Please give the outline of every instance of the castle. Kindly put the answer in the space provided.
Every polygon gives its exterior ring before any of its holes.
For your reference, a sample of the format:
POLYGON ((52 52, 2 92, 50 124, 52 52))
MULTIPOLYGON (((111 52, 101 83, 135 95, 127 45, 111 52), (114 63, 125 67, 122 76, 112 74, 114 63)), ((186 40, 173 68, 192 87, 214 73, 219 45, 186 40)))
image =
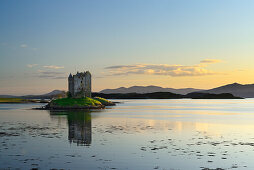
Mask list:
POLYGON ((73 75, 70 72, 70 74, 68 78, 68 90, 70 93, 72 97, 76 98, 87 97, 91 97, 91 73, 88 71, 84 72, 79 73, 78 71, 76 75, 73 75))

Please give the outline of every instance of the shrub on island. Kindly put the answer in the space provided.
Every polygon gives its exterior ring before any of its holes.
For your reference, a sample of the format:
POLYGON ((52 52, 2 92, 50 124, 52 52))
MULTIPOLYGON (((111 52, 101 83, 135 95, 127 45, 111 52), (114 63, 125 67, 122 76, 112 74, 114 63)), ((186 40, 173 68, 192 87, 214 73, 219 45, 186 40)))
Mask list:
POLYGON ((65 110, 82 109, 99 109, 104 108, 104 105, 100 102, 94 99, 87 97, 83 97, 85 98, 65 98, 55 99, 51 101, 48 105, 46 105, 44 109, 51 110, 65 110))
POLYGON ((116 104, 104 98, 100 97, 95 97, 92 99, 99 101, 102 105, 109 106, 113 106, 116 104))
POLYGON ((53 100, 44 107, 41 109, 50 110, 69 110, 88 109, 101 109, 106 107, 104 106, 112 106, 116 104, 112 102, 100 97, 90 98, 91 97, 76 98, 66 97, 68 98, 63 98, 55 99, 53 100))

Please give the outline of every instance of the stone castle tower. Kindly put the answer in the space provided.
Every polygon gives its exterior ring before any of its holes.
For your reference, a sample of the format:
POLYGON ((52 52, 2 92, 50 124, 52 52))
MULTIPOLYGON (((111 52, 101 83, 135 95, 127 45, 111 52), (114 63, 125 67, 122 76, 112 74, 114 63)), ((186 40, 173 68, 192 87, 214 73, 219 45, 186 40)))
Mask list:
POLYGON ((91 73, 88 71, 84 72, 79 73, 78 71, 76 75, 74 75, 70 74, 68 78, 68 90, 71 94, 72 97, 76 98, 87 97, 91 97, 91 73))

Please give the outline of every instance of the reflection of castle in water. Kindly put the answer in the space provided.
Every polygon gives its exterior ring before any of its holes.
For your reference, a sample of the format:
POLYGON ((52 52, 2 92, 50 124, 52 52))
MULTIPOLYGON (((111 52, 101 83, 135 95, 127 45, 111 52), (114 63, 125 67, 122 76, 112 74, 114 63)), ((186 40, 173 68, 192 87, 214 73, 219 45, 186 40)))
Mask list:
POLYGON ((78 145, 82 145, 89 146, 91 143, 92 139, 91 120, 91 116, 90 112, 80 111, 72 111, 58 112, 50 111, 50 114, 52 118, 56 116, 58 117, 62 115, 62 116, 65 115, 67 116, 68 126, 68 139, 70 143, 75 143, 78 145))
POLYGON ((69 133, 68 138, 70 143, 77 143, 77 145, 90 145, 91 143, 92 136, 91 127, 91 117, 90 113, 79 112, 75 112, 71 114, 68 114, 68 119, 69 133))

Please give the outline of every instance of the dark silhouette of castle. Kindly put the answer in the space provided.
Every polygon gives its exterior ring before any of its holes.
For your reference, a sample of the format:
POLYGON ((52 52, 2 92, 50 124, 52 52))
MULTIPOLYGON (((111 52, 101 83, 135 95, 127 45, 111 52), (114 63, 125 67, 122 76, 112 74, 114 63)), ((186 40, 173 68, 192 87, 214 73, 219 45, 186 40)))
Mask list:
POLYGON ((78 145, 83 145, 88 146, 91 144, 92 138, 91 117, 90 113, 86 112, 81 112, 76 111, 78 112, 73 112, 68 114, 68 124, 69 128, 68 133, 68 138, 70 143, 75 143, 78 145))
POLYGON ((57 111, 50 111, 50 116, 52 119, 61 120, 63 115, 66 115, 68 127, 68 139, 70 143, 76 144, 79 146, 90 146, 92 141, 92 118, 90 113, 92 112, 88 111, 65 111, 61 112, 57 111))

